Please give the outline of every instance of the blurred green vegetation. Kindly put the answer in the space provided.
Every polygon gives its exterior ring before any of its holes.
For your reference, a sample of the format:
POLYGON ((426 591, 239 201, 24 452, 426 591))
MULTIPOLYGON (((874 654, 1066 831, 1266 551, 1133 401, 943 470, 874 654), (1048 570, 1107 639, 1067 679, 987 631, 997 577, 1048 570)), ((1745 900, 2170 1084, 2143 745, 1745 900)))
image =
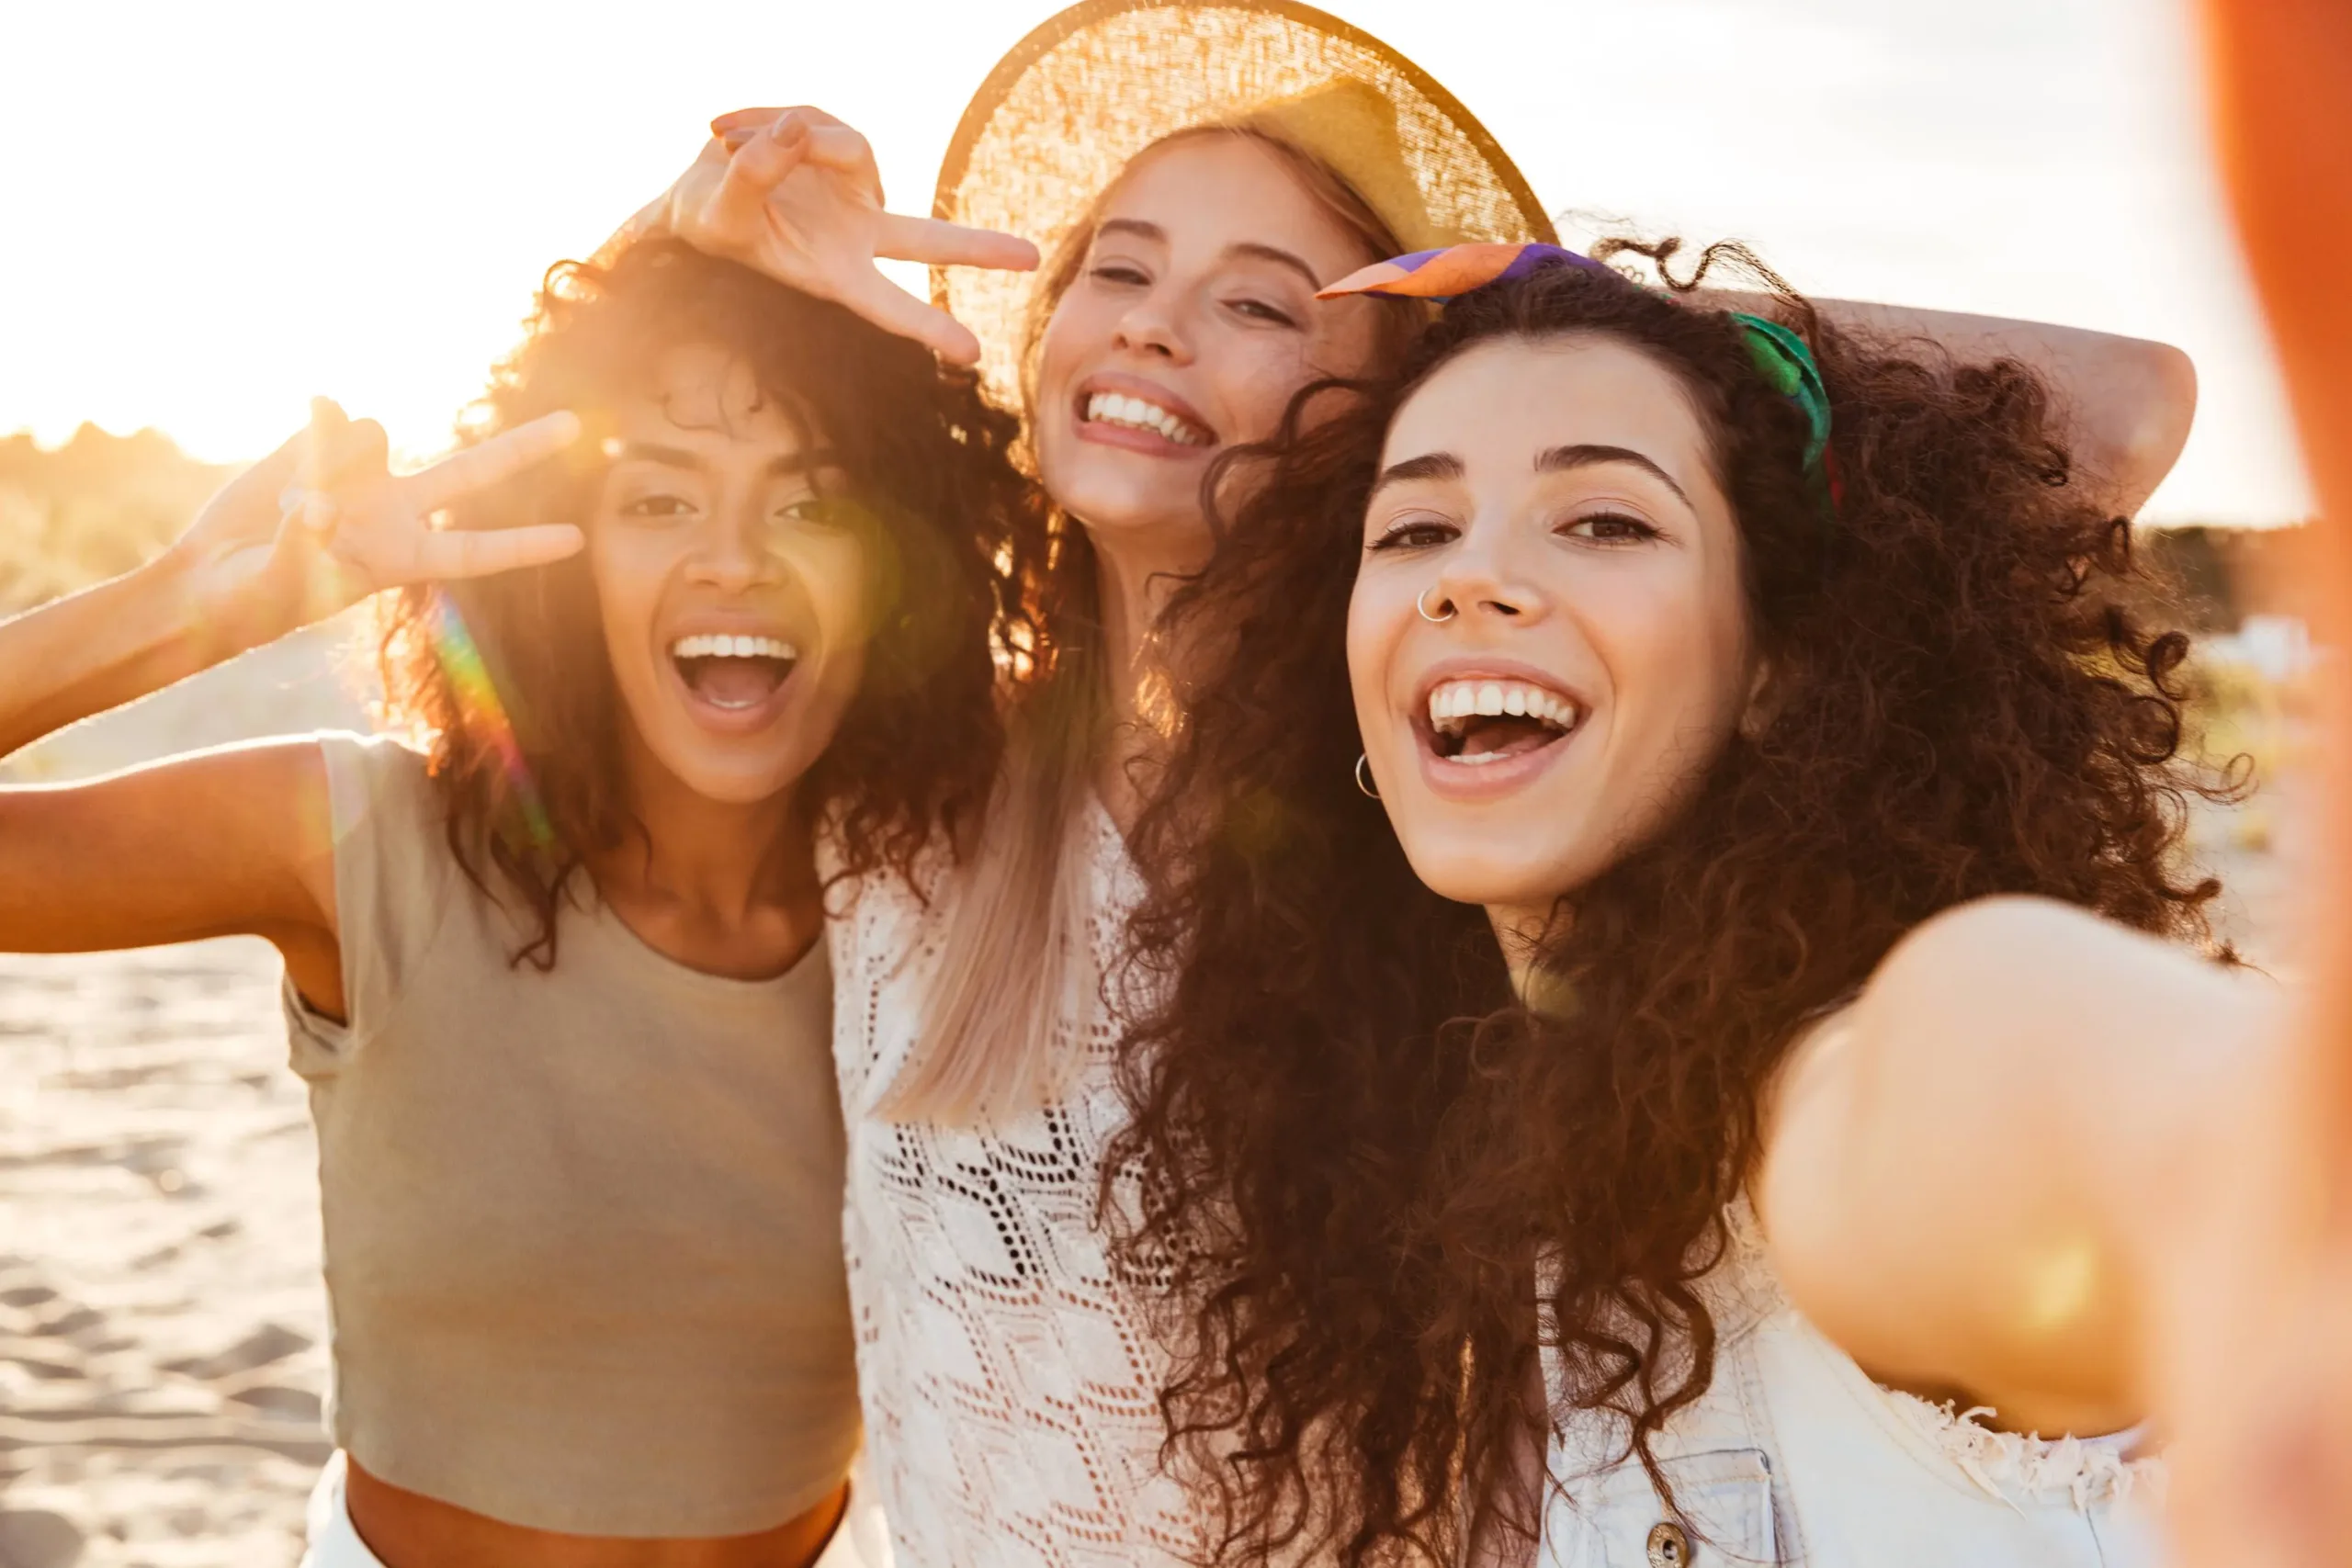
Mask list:
POLYGON ((159 552, 184 530, 206 500, 235 471, 235 466, 205 465, 183 453, 168 437, 152 429, 119 437, 85 423, 65 444, 45 450, 26 434, 0 437, 0 615, 10 614, 129 570, 159 552))

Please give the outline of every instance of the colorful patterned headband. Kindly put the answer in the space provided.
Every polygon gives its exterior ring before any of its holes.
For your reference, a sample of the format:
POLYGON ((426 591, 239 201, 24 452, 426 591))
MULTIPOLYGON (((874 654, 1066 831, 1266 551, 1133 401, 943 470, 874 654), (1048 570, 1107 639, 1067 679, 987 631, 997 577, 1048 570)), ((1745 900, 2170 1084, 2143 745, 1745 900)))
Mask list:
MULTIPOLYGON (((1406 254, 1363 268, 1319 291, 1318 299, 1354 295, 1427 299, 1442 304, 1493 283, 1527 276, 1549 266, 1568 265, 1634 282, 1602 263, 1561 247, 1542 243, 1474 243, 1406 254)), ((1802 337, 1781 324, 1747 312, 1733 311, 1726 314, 1741 328, 1751 359, 1769 384, 1796 405, 1807 419, 1808 437, 1804 454, 1804 468, 1824 489, 1834 512, 1840 488, 1829 453, 1830 409, 1826 387, 1812 352, 1802 337)))

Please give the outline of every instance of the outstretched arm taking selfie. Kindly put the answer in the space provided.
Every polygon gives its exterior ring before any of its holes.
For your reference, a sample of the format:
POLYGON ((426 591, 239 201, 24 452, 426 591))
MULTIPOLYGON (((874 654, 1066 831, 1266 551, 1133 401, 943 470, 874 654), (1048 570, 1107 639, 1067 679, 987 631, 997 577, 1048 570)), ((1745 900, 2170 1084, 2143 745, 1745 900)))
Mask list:
MULTIPOLYGON (((2268 1267, 2215 1279, 2172 1348, 2170 1402, 2180 1429, 2172 1490, 2175 1540, 2188 1568, 2252 1562, 2352 1562, 2352 706, 2338 658, 2319 682, 2326 780, 2314 794, 2329 821, 2325 852, 2304 868, 2321 881, 2309 951, 2317 991, 2282 1077, 2276 1117, 2241 1154, 2240 1210, 2250 1217, 2284 1212, 2289 1223, 2270 1225, 2268 1267)), ((2207 77, 2220 160, 2250 274, 2259 291, 2323 513, 2310 538, 2315 640, 2340 650, 2352 630, 2352 328, 2340 257, 2352 236, 2352 184, 2343 155, 2352 140, 2352 11, 2336 0, 2203 0, 2207 77)))
MULTIPOLYGON (((476 534, 435 531, 427 520, 443 505, 545 457, 574 436, 577 423, 562 414, 522 427, 412 476, 389 475, 382 432, 322 404, 311 428, 224 488, 171 549, 132 572, 0 623, 0 755, 336 613, 380 588, 498 571, 559 558, 580 547, 579 531, 565 525, 476 534)), ((323 769, 313 743, 296 739, 202 752, 81 784, 0 788, 0 951, 87 951, 251 932, 275 942, 305 995, 331 1010, 340 996, 323 769)))
POLYGON ((1879 1379, 1931 1397, 1992 1406, 2005 1429, 2088 1435, 2132 1427, 2157 1404, 2148 1365, 2183 1280, 2215 1264, 2218 1181, 2282 1055, 2286 1007, 2273 984, 2055 901, 2014 897, 1966 904, 1922 925, 1886 957, 1859 998, 1798 1045, 1776 1086, 1755 1193, 1775 1269, 1799 1308, 1879 1379))

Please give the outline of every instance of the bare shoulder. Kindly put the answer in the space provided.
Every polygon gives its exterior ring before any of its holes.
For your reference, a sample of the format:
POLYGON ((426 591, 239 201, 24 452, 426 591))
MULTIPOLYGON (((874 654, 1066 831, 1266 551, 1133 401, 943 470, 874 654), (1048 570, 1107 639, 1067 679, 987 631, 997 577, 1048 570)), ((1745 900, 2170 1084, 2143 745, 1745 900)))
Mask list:
POLYGON ((2056 1021, 2087 1007, 2108 1008, 2146 994, 2223 998, 2266 986, 2249 972, 2225 967, 2194 946, 2136 931, 2077 905, 2035 896, 1999 896, 1955 906, 1919 924, 1887 953, 1863 992, 1858 1010, 1871 1024, 1931 1024, 1936 1021, 2037 1016, 2056 1021))

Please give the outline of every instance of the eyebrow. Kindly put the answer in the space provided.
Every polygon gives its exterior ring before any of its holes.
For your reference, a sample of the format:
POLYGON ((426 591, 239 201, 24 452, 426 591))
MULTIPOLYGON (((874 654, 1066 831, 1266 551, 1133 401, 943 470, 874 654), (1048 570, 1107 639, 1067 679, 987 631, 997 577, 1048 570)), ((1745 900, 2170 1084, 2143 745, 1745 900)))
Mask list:
MULTIPOLYGON (((688 449, 659 444, 630 441, 623 443, 613 456, 614 462, 644 461, 667 467, 699 471, 707 466, 701 457, 688 449)), ((779 456, 768 464, 766 471, 772 476, 808 473, 842 467, 837 454, 827 447, 779 456)))
POLYGON ((1551 447, 1539 455, 1533 467, 1538 473, 1567 472, 1582 468, 1609 464, 1627 464, 1646 471, 1668 488, 1687 507, 1692 503, 1681 486, 1658 464, 1641 453, 1626 447, 1605 445, 1580 444, 1551 447))
POLYGON ((1391 484, 1420 480, 1451 480, 1464 478, 1467 467, 1458 456, 1446 452, 1436 452, 1404 459, 1383 469, 1367 498, 1367 502, 1391 484))
MULTIPOLYGON (((1633 449, 1608 445, 1580 444, 1550 447, 1539 455, 1533 466, 1538 473, 1566 472, 1588 467, 1617 463, 1630 464, 1653 475, 1687 505, 1691 504, 1681 486, 1651 458, 1633 449)), ((1467 470, 1463 459, 1450 452, 1435 452, 1404 459, 1381 470, 1367 501, 1390 484, 1420 480, 1453 480, 1464 478, 1467 470)))
MULTIPOLYGON (((1257 242, 1238 242, 1227 246, 1223 254, 1227 256, 1242 256, 1272 263, 1295 271, 1311 288, 1321 288, 1322 283, 1312 267, 1297 254, 1276 246, 1257 242)), ((1113 233, 1125 233, 1159 243, 1168 243, 1167 230, 1158 224, 1139 219, 1114 218, 1103 220, 1094 231, 1097 238, 1113 233)))

